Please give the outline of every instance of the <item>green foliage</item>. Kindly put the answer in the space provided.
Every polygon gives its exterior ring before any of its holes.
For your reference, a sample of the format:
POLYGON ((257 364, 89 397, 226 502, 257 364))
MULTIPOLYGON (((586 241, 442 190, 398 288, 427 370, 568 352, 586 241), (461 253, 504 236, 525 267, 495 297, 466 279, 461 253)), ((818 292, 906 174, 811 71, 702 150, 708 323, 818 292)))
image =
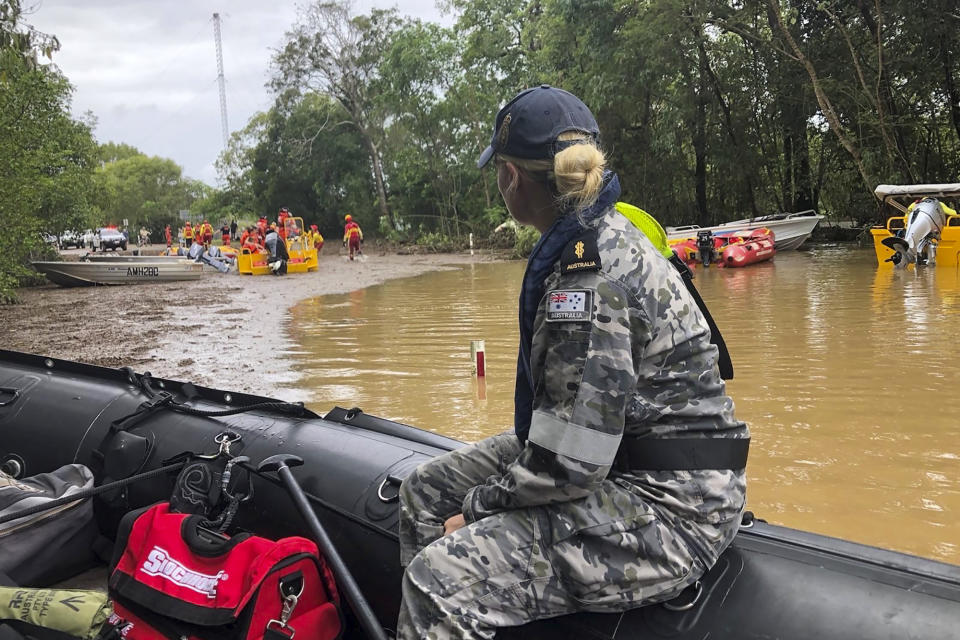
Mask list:
POLYGON ((460 241, 448 235, 437 232, 424 232, 416 240, 417 245, 429 252, 436 253, 447 253, 463 249, 466 246, 462 239, 460 241))
POLYGON ((48 252, 41 239, 40 232, 58 234, 65 230, 83 227, 92 216, 91 193, 91 178, 96 161, 96 148, 87 125, 71 118, 69 114, 70 84, 56 69, 39 63, 41 56, 49 58, 59 45, 55 38, 38 32, 20 22, 20 3, 16 0, 0 0, 0 149, 0 217, 3 221, 3 232, 0 236, 0 302, 11 302, 15 297, 13 289, 35 276, 28 260, 44 257, 48 252))
POLYGON ((347 115, 336 101, 315 93, 302 95, 285 91, 270 111, 256 115, 244 130, 234 134, 227 149, 218 162, 218 170, 228 186, 222 197, 223 204, 233 211, 275 217, 280 207, 286 207, 310 224, 317 224, 323 236, 335 237, 342 232, 344 215, 349 212, 365 230, 377 228, 379 217, 375 209, 375 186, 370 171, 369 157, 358 131, 344 122, 347 115))
POLYGON ((533 248, 539 239, 541 234, 535 228, 528 226, 519 226, 516 230, 516 238, 513 249, 513 258, 524 259, 529 256, 533 248))
MULTIPOLYGON (((714 223, 746 216, 812 208, 845 217, 869 218, 874 209, 870 181, 938 182, 955 180, 960 164, 960 33, 940 18, 951 10, 946 0, 921 10, 905 0, 879 5, 766 0, 685 2, 680 0, 447 0, 442 4, 457 15, 453 30, 379 11, 347 21, 330 19, 345 6, 316 2, 294 28, 295 39, 279 58, 274 82, 279 94, 269 122, 285 131, 293 126, 294 106, 320 95, 342 107, 337 124, 358 134, 336 149, 341 171, 328 171, 353 201, 370 209, 381 199, 376 177, 382 174, 392 222, 374 230, 397 240, 409 240, 398 220, 413 221, 427 232, 458 238, 471 231, 484 237, 506 219, 492 173, 474 170, 473 163, 487 142, 496 109, 522 88, 544 82, 567 88, 583 98, 597 116, 610 167, 620 174, 624 198, 653 213, 665 224, 714 223), (357 53, 331 43, 331 33, 347 34, 357 53), (791 49, 790 37, 798 44, 810 67, 791 49), (345 151, 351 146, 366 162, 345 151), (879 24, 884 39, 875 41, 879 24)), ((257 191, 277 196, 295 191, 275 177, 257 191)), ((302 159, 279 158, 274 176, 298 172, 302 159)), ((259 171, 238 171, 235 182, 249 193, 259 171)), ((517 248, 522 254, 531 243, 522 236, 517 248)), ((239 156, 263 146, 238 148, 239 156)))
POLYGON ((340 108, 340 124, 348 125, 358 134, 372 170, 376 192, 376 201, 380 215, 389 216, 388 191, 384 173, 382 151, 388 113, 381 108, 379 96, 381 90, 380 69, 383 53, 388 48, 391 35, 399 21, 394 10, 374 10, 368 15, 352 16, 350 3, 316 0, 311 4, 301 7, 297 22, 289 33, 287 46, 274 57, 277 72, 271 84, 280 97, 288 100, 313 93, 336 102, 340 108))
MULTIPOLYGON (((284 205, 329 237, 339 237, 345 213, 351 213, 369 237, 382 236, 395 243, 417 241, 433 249, 462 247, 467 235, 510 242, 510 232, 491 233, 508 219, 492 170, 477 171, 475 158, 488 143, 496 110, 521 89, 545 82, 579 94, 598 118, 609 167, 620 175, 624 199, 654 214, 663 224, 714 223, 746 216, 809 209, 864 222, 875 216, 874 182, 955 182, 960 172, 960 37, 955 0, 839 3, 796 0, 442 0, 457 20, 453 28, 401 18, 394 10, 353 16, 347 3, 314 0, 303 8, 274 64, 274 104, 233 135, 217 166, 225 187, 217 191, 186 179, 171 161, 147 157, 125 144, 94 145, 89 132, 93 116, 79 122, 68 117, 69 83, 42 63, 60 43, 21 23, 19 0, 0 0, 0 214, 11 221, 0 238, 0 296, 28 273, 27 255, 40 249, 39 233, 124 219, 156 229, 184 208, 212 220, 271 218, 284 205)), ((539 235, 521 227, 512 239, 517 256, 527 256, 539 235)))
POLYGON ((181 168, 173 160, 146 156, 131 146, 109 143, 100 147, 99 154, 104 164, 96 170, 94 177, 95 201, 98 213, 94 226, 119 225, 126 219, 132 234, 142 227, 149 230, 154 241, 162 237, 164 228, 168 223, 174 228, 181 224, 179 210, 190 210, 193 217, 202 217, 218 224, 232 217, 236 213, 214 193, 212 189, 203 183, 183 177, 181 168))

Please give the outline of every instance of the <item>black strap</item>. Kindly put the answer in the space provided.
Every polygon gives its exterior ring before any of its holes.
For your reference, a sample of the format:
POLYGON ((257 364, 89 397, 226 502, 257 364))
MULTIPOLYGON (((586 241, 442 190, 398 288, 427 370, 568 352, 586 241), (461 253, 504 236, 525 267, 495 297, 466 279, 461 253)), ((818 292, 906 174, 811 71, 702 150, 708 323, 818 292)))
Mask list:
POLYGON ((669 471, 692 470, 737 470, 744 469, 747 461, 750 438, 638 438, 626 436, 622 441, 612 468, 618 471, 669 471))
POLYGON ((721 333, 701 296, 693 283, 693 274, 689 267, 674 253, 670 261, 679 272, 688 291, 694 299, 705 319, 711 332, 711 342, 718 347, 719 353, 718 366, 722 380, 733 380, 734 372, 731 357, 721 333))

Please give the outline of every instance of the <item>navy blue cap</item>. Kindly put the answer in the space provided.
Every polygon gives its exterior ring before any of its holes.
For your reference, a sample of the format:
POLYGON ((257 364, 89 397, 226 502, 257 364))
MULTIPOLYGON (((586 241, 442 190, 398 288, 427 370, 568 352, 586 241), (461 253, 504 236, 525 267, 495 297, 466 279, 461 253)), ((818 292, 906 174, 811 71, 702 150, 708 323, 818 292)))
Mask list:
POLYGON ((569 92, 545 84, 521 92, 503 107, 497 115, 494 133, 489 146, 484 150, 477 162, 478 169, 484 167, 497 152, 525 159, 550 159, 565 145, 557 145, 557 139, 560 134, 570 131, 580 131, 597 140, 599 136, 599 128, 591 112, 581 100, 569 92))

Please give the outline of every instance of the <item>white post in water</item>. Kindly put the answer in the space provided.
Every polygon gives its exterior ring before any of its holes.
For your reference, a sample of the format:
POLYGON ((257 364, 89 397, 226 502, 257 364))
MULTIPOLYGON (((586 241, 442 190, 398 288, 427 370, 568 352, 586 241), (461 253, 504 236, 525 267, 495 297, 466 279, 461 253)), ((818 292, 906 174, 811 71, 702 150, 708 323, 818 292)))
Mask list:
POLYGON ((474 249, 473 234, 471 231, 469 234, 469 239, 470 255, 473 256, 474 254, 474 249))
POLYGON ((474 364, 474 374, 480 377, 485 377, 485 349, 484 340, 471 340, 471 359, 474 364))

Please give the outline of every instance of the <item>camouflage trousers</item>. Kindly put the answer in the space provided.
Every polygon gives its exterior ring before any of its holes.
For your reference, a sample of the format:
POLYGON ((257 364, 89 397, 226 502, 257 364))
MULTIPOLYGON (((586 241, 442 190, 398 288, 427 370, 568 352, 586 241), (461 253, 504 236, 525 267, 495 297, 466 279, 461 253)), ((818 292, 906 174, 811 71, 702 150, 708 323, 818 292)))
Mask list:
POLYGON ((620 611, 673 598, 703 574, 735 536, 740 519, 714 526, 682 520, 631 492, 629 483, 609 479, 590 496, 569 502, 505 511, 483 518, 444 537, 444 520, 459 513, 465 492, 492 476, 500 476, 522 450, 514 434, 501 434, 446 454, 419 466, 401 486, 399 534, 404 572, 397 639, 401 640, 494 638, 497 629, 578 611, 620 611), (708 558, 693 550, 710 549, 708 558))

